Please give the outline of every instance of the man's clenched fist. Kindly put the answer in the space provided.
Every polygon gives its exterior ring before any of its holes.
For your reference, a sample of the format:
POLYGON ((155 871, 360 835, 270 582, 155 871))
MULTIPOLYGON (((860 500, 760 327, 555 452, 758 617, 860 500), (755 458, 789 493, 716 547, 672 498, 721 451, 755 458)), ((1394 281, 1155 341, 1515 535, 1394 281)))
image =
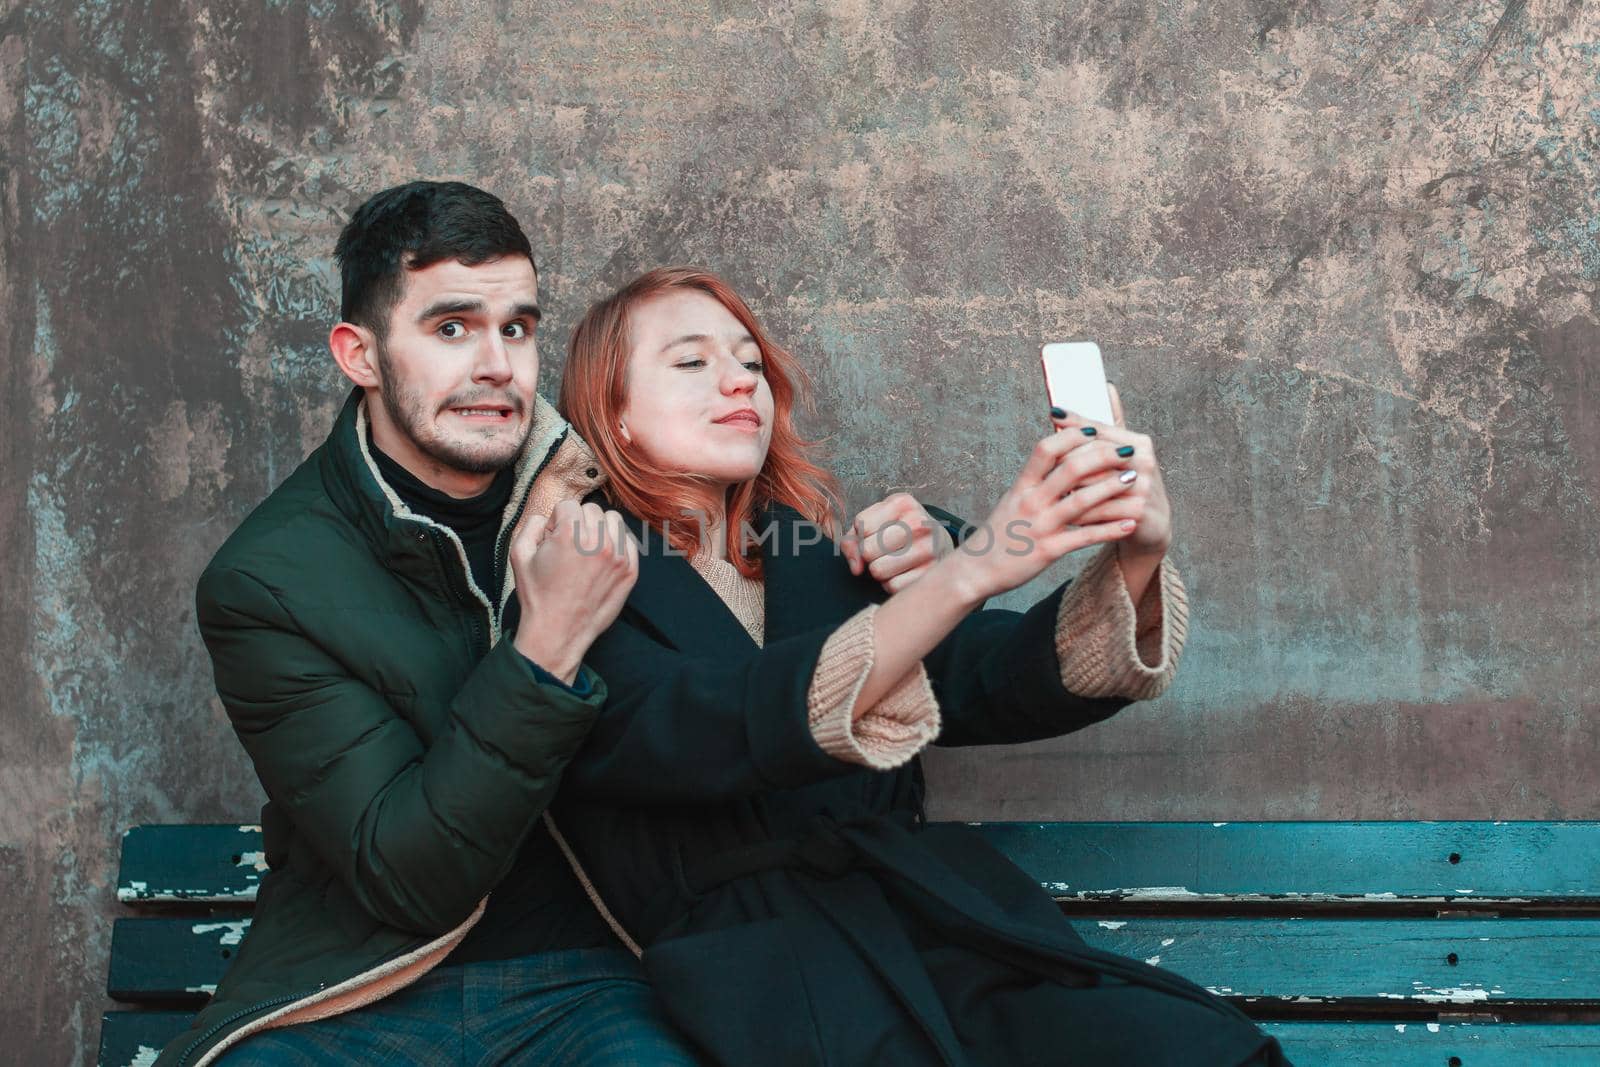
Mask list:
POLYGON ((565 500, 557 504, 550 518, 525 514, 512 536, 509 555, 522 615, 514 643, 519 652, 555 676, 571 684, 590 645, 616 618, 638 575, 639 546, 618 512, 604 510, 596 504, 565 500))

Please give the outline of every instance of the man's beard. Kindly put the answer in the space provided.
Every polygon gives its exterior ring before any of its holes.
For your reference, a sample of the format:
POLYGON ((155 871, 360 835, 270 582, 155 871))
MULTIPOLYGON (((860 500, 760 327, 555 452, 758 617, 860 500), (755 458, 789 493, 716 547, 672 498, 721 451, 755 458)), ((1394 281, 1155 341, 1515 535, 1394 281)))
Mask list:
MULTIPOLYGON (((440 434, 423 397, 398 374, 382 340, 377 342, 378 365, 383 378, 383 399, 392 423, 419 451, 447 467, 462 473, 481 474, 498 472, 518 461, 532 423, 526 421, 513 443, 505 434, 474 442, 450 441, 440 434)), ((511 406, 514 415, 520 419, 526 409, 521 397, 512 392, 480 388, 449 396, 444 408, 464 408, 488 401, 499 401, 511 406)))

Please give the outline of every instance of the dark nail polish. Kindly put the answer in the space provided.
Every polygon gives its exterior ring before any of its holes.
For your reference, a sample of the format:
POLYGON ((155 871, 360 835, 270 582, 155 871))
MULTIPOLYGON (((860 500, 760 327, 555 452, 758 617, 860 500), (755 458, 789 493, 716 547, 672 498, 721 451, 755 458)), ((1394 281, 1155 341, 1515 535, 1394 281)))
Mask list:
POLYGON ((1124 458, 1132 456, 1135 451, 1134 446, 1129 445, 1125 445, 1117 448, 1117 455, 1124 458))
POLYGON ((1097 433, 1097 429, 1092 426, 1085 426, 1081 428, 1081 432, 1086 436, 1095 436, 1097 433))
POLYGON ((1067 418, 1067 412, 1063 409, 1057 406, 1052 406, 1050 409, 1050 414, 1053 419, 1063 419, 1067 418))

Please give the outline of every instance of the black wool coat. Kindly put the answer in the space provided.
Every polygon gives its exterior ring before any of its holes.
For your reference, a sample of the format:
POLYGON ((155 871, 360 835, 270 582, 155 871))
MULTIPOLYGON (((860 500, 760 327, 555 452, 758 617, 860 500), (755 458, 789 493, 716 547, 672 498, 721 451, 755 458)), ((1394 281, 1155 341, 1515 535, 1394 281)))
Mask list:
MULTIPOLYGON (((764 516, 765 644, 760 648, 685 558, 670 553, 658 532, 630 519, 644 547, 638 580, 617 622, 592 647, 587 662, 608 684, 608 701, 564 778, 554 819, 620 925, 644 947, 643 963, 669 1014, 711 1061, 726 1065, 885 1067, 1039 1064, 1284 1064, 1278 1045, 1231 1005, 1168 971, 1087 947, 1038 885, 969 830, 925 824, 920 763, 881 773, 837 760, 817 746, 807 722, 807 692, 823 643, 844 620, 885 595, 871 578, 853 576, 830 540, 788 508, 773 508, 764 516)), ((970 615, 924 661, 944 722, 939 744, 966 745, 1028 741, 1067 733, 1101 721, 1128 701, 1074 696, 1061 683, 1054 639, 1061 587, 1026 613, 984 609, 970 615)))

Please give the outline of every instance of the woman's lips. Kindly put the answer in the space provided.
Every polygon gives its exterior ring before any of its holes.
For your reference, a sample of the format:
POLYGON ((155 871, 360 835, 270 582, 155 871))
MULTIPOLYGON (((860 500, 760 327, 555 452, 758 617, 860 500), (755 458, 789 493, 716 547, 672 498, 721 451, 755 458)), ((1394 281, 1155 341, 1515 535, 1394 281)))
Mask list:
POLYGON ((728 426, 748 432, 754 432, 759 430, 761 423, 759 416, 752 412, 739 412, 715 421, 719 425, 728 426))

